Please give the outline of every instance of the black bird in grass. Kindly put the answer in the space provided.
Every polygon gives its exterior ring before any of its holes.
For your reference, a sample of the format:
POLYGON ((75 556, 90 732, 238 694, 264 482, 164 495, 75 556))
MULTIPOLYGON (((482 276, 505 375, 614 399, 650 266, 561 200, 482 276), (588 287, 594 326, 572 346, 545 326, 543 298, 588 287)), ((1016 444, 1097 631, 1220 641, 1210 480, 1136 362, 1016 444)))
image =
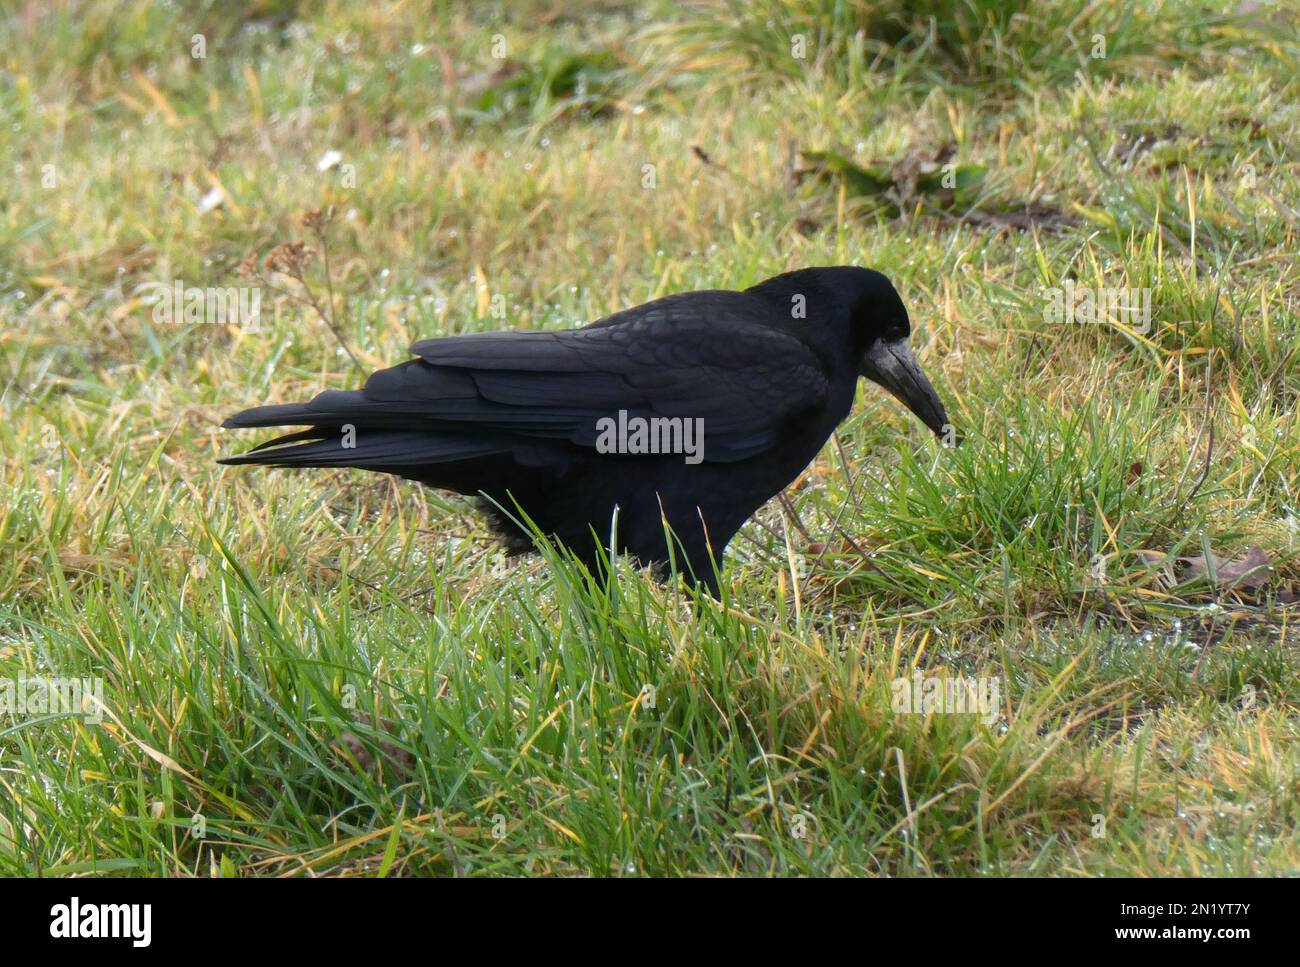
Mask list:
POLYGON ((910 323, 903 302, 885 275, 855 266, 792 271, 742 291, 702 291, 677 294, 620 312, 577 330, 480 333, 419 341, 410 348, 417 358, 371 375, 359 391, 326 391, 307 403, 250 408, 224 422, 228 429, 308 424, 311 429, 278 438, 222 463, 304 467, 353 467, 396 475, 462 494, 483 496, 491 524, 512 553, 532 549, 529 531, 514 519, 521 510, 541 532, 564 544, 597 575, 613 534, 617 549, 659 569, 671 563, 718 594, 717 574, 727 542, 753 512, 797 478, 851 409, 859 376, 865 376, 895 395, 936 434, 949 435, 946 409, 909 348, 910 323))

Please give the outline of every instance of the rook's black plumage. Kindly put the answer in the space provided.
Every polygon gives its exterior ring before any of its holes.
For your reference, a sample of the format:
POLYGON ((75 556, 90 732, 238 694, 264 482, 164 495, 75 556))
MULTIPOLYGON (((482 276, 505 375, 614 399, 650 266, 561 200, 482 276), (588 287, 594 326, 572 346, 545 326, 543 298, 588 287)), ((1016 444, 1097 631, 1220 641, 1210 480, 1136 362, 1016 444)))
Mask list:
MULTIPOLYGON (((781 275, 744 291, 702 291, 674 295, 612 315, 580 330, 483 333, 420 341, 411 348, 417 358, 372 375, 359 391, 326 391, 307 403, 249 408, 226 421, 225 427, 311 426, 221 462, 299 467, 352 467, 390 473, 463 494, 483 495, 512 513, 516 506, 595 569, 598 543, 607 544, 616 507, 618 548, 649 564, 666 564, 670 556, 663 523, 676 534, 676 562, 717 593, 713 564, 741 524, 808 464, 851 408, 858 376, 866 375, 898 396, 938 434, 947 423, 944 407, 908 349, 909 320, 900 298, 884 275, 860 267, 813 268, 781 275), (611 420, 702 420, 702 449, 689 464, 683 454, 600 452, 611 420)), ((530 547, 529 536, 504 513, 491 512, 493 524, 514 551, 530 547)))

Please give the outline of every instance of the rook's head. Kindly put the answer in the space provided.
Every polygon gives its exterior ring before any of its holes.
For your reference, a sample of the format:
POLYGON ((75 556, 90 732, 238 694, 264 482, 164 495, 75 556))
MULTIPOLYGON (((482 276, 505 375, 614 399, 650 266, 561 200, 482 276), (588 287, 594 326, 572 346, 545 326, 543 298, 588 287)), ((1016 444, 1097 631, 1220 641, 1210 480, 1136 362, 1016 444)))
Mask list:
POLYGON ((937 435, 942 437, 949 428, 946 410, 934 387, 922 371, 912 350, 909 340, 911 329, 907 311, 895 288, 883 274, 868 269, 852 268, 843 270, 851 274, 854 297, 852 310, 854 332, 862 348, 858 363, 858 373, 881 386, 897 398, 937 435))
POLYGON ((942 437, 950 431, 945 408, 932 384, 921 370, 909 344, 911 330, 909 316, 899 295, 887 277, 871 269, 849 266, 808 268, 777 276, 749 289, 785 309, 805 310, 803 315, 792 312, 795 319, 804 319, 815 331, 807 338, 818 341, 823 355, 852 354, 854 371, 876 383, 895 396, 936 434, 942 437))

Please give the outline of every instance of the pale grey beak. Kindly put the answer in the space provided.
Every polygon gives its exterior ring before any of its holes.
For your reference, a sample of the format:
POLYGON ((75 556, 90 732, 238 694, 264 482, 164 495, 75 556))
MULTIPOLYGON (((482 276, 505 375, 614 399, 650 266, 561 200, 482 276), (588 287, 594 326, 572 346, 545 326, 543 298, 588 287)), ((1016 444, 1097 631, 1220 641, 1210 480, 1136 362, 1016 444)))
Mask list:
POLYGON ((952 436, 945 408, 934 387, 921 370, 909 344, 905 338, 889 342, 878 339, 861 359, 861 374, 880 385, 901 401, 938 436, 952 436))

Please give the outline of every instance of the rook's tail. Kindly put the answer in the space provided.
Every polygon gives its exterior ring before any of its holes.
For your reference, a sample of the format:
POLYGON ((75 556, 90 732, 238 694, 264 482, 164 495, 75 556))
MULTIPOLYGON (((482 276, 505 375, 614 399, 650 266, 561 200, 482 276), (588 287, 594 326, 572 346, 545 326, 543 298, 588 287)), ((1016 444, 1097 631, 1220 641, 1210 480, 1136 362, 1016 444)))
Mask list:
POLYGON ((349 467, 399 473, 405 468, 456 462, 503 452, 502 442, 488 434, 466 435, 410 413, 393 412, 393 406, 368 400, 358 391, 327 391, 307 403, 261 406, 242 411, 224 422, 223 428, 251 428, 300 425, 310 425, 310 429, 281 436, 264 443, 249 452, 219 459, 220 463, 230 465, 262 465, 296 467, 349 467))

